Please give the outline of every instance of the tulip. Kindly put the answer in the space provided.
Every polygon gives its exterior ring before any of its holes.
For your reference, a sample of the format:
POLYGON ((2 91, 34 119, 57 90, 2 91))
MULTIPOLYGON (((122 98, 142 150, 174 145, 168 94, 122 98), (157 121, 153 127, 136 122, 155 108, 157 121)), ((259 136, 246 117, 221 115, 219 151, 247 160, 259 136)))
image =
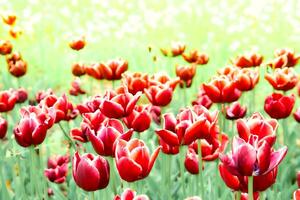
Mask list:
POLYGON ((179 147, 181 146, 173 146, 167 143, 161 138, 159 136, 159 144, 161 147, 163 153, 171 155, 174 155, 179 153, 179 147))
POLYGON ((10 41, 8 40, 0 40, 0 54, 3 55, 7 55, 11 53, 13 48, 13 47, 10 41))
POLYGON ((77 96, 81 94, 81 95, 86 93, 81 87, 81 80, 79 78, 75 78, 72 82, 71 85, 71 89, 69 91, 70 95, 77 96))
POLYGON ((87 65, 85 66, 85 70, 86 74, 98 80, 100 80, 104 78, 100 68, 101 68, 101 64, 99 63, 93 63, 95 64, 87 65))
POLYGON ((246 68, 244 69, 236 70, 233 75, 234 76, 234 80, 236 83, 237 88, 242 91, 249 91, 253 89, 258 82, 259 80, 259 72, 256 68, 256 70, 252 70, 248 68, 246 68))
POLYGON ((197 94, 197 99, 191 103, 193 104, 191 105, 201 105, 207 108, 208 110, 212 105, 213 103, 207 95, 203 89, 202 84, 199 89, 198 96, 197 94))
POLYGON ((249 54, 238 56, 233 62, 234 65, 239 67, 244 68, 260 66, 263 60, 263 56, 260 55, 255 53, 249 53, 249 54))
POLYGON ((76 108, 79 110, 80 114, 87 113, 91 113, 96 112, 99 108, 102 101, 102 98, 99 96, 95 96, 85 102, 81 104, 78 104, 76 108))
POLYGON ((297 74, 293 68, 288 68, 287 67, 280 69, 281 68, 275 69, 275 70, 273 75, 267 74, 265 75, 265 79, 272 85, 274 89, 278 90, 287 91, 293 89, 296 85, 298 81, 298 77, 297 74))
POLYGON ((300 57, 299 55, 295 55, 295 52, 292 50, 286 48, 284 49, 279 49, 275 50, 274 54, 276 58, 277 57, 286 57, 287 62, 286 62, 285 66, 288 67, 292 67, 296 65, 300 57))
POLYGON ((151 117, 149 112, 149 108, 151 107, 141 106, 135 106, 135 108, 130 115, 124 118, 123 117, 123 121, 127 127, 127 128, 132 129, 137 132, 142 132, 146 130, 150 127, 151 123, 151 117))
POLYGON ((293 115, 295 120, 299 123, 300 123, 300 108, 298 108, 294 113, 293 115))
POLYGON ((161 121, 161 108, 158 106, 150 106, 150 112, 151 118, 155 123, 159 125, 161 121))
POLYGON ((67 156, 56 156, 48 158, 47 169, 44 170, 44 174, 48 179, 49 181, 54 182, 58 184, 65 182, 67 176, 68 170, 69 157, 67 156))
MULTIPOLYGON (((241 195, 241 199, 239 200, 248 200, 248 195, 249 197, 248 193, 242 193, 241 195)), ((253 199, 255 200, 259 200, 259 192, 254 192, 253 195, 253 199)))
POLYGON ((6 135, 8 127, 7 121, 2 117, 0 115, 0 139, 3 139, 6 135))
POLYGON ((172 101, 173 91, 171 88, 166 85, 165 85, 159 84, 161 85, 151 86, 144 90, 146 96, 153 106, 159 106, 163 107, 166 106, 172 101))
POLYGON ((74 63, 71 68, 72 72, 72 74, 75 76, 79 76, 77 77, 84 75, 85 75, 86 71, 86 67, 85 64, 79 63, 74 63))
POLYGON ((45 91, 41 90, 42 91, 37 92, 35 98, 37 103, 39 103, 48 96, 52 95, 54 94, 51 88, 49 88, 49 89, 45 91))
POLYGON ((75 38, 69 43, 70 48, 72 48, 74 50, 78 51, 84 48, 86 44, 86 41, 84 36, 79 36, 81 37, 75 38))
POLYGON ((32 145, 37 145, 41 144, 44 140, 48 129, 51 128, 54 123, 55 115, 55 113, 53 109, 43 109, 38 107, 32 106, 28 106, 30 107, 25 107, 20 110, 21 118, 20 122, 17 124, 13 131, 16 139, 17 143, 23 147, 28 147, 32 145))
POLYGON ((222 75, 212 79, 208 84, 203 84, 203 88, 205 92, 211 100, 215 103, 229 103, 238 100, 241 95, 241 91, 237 88, 237 84, 233 81, 228 78, 227 76, 222 75))
POLYGON ((116 195, 113 200, 149 200, 149 197, 145 195, 138 195, 135 193, 137 192, 131 189, 127 188, 127 190, 126 188, 120 197, 120 195, 116 195))
POLYGON ((296 189, 298 190, 294 191, 293 196, 293 200, 300 200, 300 189, 296 189))
POLYGON ((257 136, 251 134, 249 141, 247 142, 240 138, 234 137, 232 144, 232 150, 231 154, 225 155, 220 153, 220 159, 224 166, 232 175, 239 176, 254 176, 265 175, 272 171, 278 166, 285 156, 287 152, 287 147, 284 147, 275 152, 272 147, 267 141, 263 140, 259 141, 257 136))
POLYGON ((177 85, 180 81, 180 79, 179 78, 171 79, 167 74, 161 73, 156 73, 156 74, 149 78, 148 81, 149 86, 155 86, 162 85, 167 86, 173 91, 174 91, 177 85))
MULTIPOLYGON (((235 66, 229 66, 231 65, 224 67, 218 70, 217 73, 217 74, 222 76, 223 75, 227 76, 229 79, 230 80, 234 80, 235 74, 237 74, 238 71, 239 73, 241 69, 235 66)), ((244 71, 246 71, 245 69, 244 71)), ((248 71, 250 71, 249 69, 248 71)))
POLYGON ((129 73, 127 73, 123 74, 123 84, 127 86, 129 92, 134 95, 138 92, 144 92, 144 89, 148 87, 148 75, 146 74, 144 74, 136 72, 131 74, 129 73))
POLYGON ((269 116, 273 118, 278 119, 286 118, 290 115, 292 110, 295 103, 295 97, 293 94, 290 96, 285 96, 279 93, 274 93, 271 95, 266 97, 264 107, 264 109, 269 116))
POLYGON ((95 155, 89 153, 82 155, 81 157, 77 151, 74 155, 72 163, 72 172, 74 180, 79 187, 86 191, 94 191, 105 188, 107 186, 109 182, 110 172, 110 168, 107 160, 106 160, 101 156, 93 156, 95 155))
POLYGON ((173 44, 172 42, 171 52, 173 57, 179 56, 180 55, 185 51, 186 45, 184 43, 180 42, 174 42, 173 44))
POLYGON ((128 69, 128 63, 126 60, 118 59, 113 59, 115 60, 110 60, 106 63, 100 63, 100 71, 104 78, 104 79, 109 80, 119 80, 122 78, 122 74, 128 69))
POLYGON ((180 78, 181 82, 181 87, 184 87, 183 83, 184 84, 185 82, 186 87, 190 87, 192 83, 192 80, 196 73, 196 65, 181 66, 177 65, 176 68, 176 76, 180 78))
POLYGON ((26 74, 27 70, 27 64, 22 58, 20 53, 12 53, 14 54, 7 55, 6 60, 8 65, 8 69, 10 73, 14 76, 18 78, 26 74))
POLYGON ((255 135, 258 136, 258 140, 266 140, 272 147, 276 139, 276 131, 278 127, 278 123, 277 120, 273 119, 266 119, 259 113, 254 113, 250 118, 246 119, 238 119, 236 122, 237 130, 240 138, 241 138, 247 142, 249 141, 251 135, 255 135))
POLYGON ((24 103, 28 98, 28 93, 24 88, 20 88, 14 91, 16 95, 17 99, 16 103, 24 103))
POLYGON ((2 19, 4 23, 10 26, 13 26, 15 24, 17 17, 15 14, 11 13, 7 13, 2 15, 2 19))
POLYGON ((273 69, 278 68, 282 68, 287 66, 288 60, 287 56, 283 56, 285 55, 277 57, 276 58, 268 63, 266 64, 269 66, 273 69))
POLYGON ((12 38, 16 39, 23 33, 22 29, 21 29, 17 27, 10 27, 9 29, 9 33, 12 38))
POLYGON ((87 131, 87 135, 93 146, 96 152, 100 155, 105 156, 109 156, 114 157, 115 153, 115 148, 116 142, 118 139, 122 139, 126 141, 130 140, 131 137, 133 133, 133 130, 131 129, 126 132, 125 133, 124 128, 122 124, 119 120, 113 119, 106 119, 103 123, 102 121, 100 128, 96 131, 92 130, 88 128, 87 131))
POLYGON ((136 93, 138 94, 132 95, 132 94, 128 92, 127 88, 123 88, 116 92, 114 91, 107 91, 103 98, 103 101, 101 102, 100 109, 102 113, 106 116, 110 118, 120 118, 129 116, 132 112, 135 106, 141 95, 141 92, 136 93))
POLYGON ((244 106, 242 107, 239 102, 235 102, 231 104, 232 105, 226 107, 226 118, 229 119, 233 120, 237 119, 242 118, 246 115, 247 110, 246 106, 244 106))
POLYGON ((204 53, 200 53, 200 52, 196 50, 191 50, 189 54, 184 54, 183 52, 182 56, 186 62, 187 61, 189 63, 194 63, 199 65, 203 65, 208 63, 209 59, 208 55, 204 53))
POLYGON ((296 179, 298 187, 299 189, 300 187, 300 171, 298 171, 296 175, 296 179))
POLYGON ((18 98, 17 97, 15 93, 10 91, 1 91, 0 94, 0 112, 6 112, 11 111, 14 107, 16 103, 18 98))
POLYGON ((156 148, 156 149, 150 157, 149 149, 142 140, 133 139, 128 142, 124 140, 120 139, 117 143, 115 152, 116 164, 120 177, 124 180, 128 182, 133 182, 144 178, 148 176, 150 172, 159 153, 161 147, 156 148))

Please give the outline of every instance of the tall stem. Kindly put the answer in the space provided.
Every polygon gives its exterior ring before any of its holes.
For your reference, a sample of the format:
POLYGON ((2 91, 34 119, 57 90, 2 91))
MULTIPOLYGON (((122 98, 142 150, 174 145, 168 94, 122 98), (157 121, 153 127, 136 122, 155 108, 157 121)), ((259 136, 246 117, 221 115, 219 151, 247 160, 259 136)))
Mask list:
POLYGON ((71 139, 69 135, 64 129, 61 124, 62 123, 58 123, 59 126, 62 131, 67 139, 68 139, 71 145, 74 149, 75 150, 76 150, 76 146, 72 139, 71 139))
POLYGON ((248 179, 248 200, 253 200, 253 176, 249 176, 248 179))
POLYGON ((201 179, 200 180, 198 179, 198 186, 199 184, 200 190, 200 194, 201 198, 204 198, 204 190, 203 192, 204 188, 203 177, 203 172, 202 167, 203 169, 202 154, 201 143, 201 139, 198 139, 198 158, 199 172, 199 176, 197 177, 201 179))
POLYGON ((114 161, 112 157, 109 157, 108 159, 110 167, 110 184, 112 191, 114 194, 115 196, 117 193, 117 189, 115 181, 115 174, 114 165, 114 161))
POLYGON ((181 185, 184 197, 186 197, 186 192, 185 188, 186 190, 185 186, 186 188, 184 173, 184 161, 185 157, 184 152, 184 148, 182 145, 180 148, 180 153, 179 151, 180 155, 179 154, 180 158, 180 171, 181 181, 181 185))
POLYGON ((238 200, 242 199, 241 198, 241 191, 236 191, 235 195, 235 199, 238 200))
POLYGON ((36 192, 35 190, 36 186, 35 175, 36 172, 35 167, 36 166, 35 163, 35 153, 34 146, 31 146, 30 149, 30 157, 31 161, 29 162, 31 162, 30 171, 30 179, 31 195, 36 196, 36 192))

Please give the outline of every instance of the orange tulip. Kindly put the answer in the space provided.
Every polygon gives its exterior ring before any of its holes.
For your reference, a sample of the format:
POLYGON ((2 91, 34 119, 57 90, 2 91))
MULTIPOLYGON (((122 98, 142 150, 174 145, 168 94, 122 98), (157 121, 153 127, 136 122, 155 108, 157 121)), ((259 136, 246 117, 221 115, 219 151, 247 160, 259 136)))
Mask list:
POLYGON ((280 69, 281 68, 275 69, 275 70, 273 74, 274 75, 268 74, 265 75, 265 79, 272 85, 274 89, 279 90, 287 91, 293 89, 296 85, 298 81, 298 77, 297 74, 293 68, 289 68, 287 67, 280 69))

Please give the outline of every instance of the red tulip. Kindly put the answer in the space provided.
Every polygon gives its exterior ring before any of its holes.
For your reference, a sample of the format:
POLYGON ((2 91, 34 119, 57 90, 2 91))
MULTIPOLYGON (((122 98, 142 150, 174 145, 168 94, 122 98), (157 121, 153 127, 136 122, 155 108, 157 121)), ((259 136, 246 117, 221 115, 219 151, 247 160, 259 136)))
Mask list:
POLYGON ((175 57, 180 55, 185 51, 186 45, 184 43, 180 42, 174 42, 173 44, 172 42, 171 53, 172 51, 172 56, 175 57))
POLYGON ((110 172, 110 168, 107 160, 106 160, 101 156, 93 156, 95 155, 89 153, 82 155, 81 157, 77 151, 74 155, 72 163, 72 172, 74 180, 79 187, 86 191, 94 191, 105 188, 107 186, 109 182, 110 172))
POLYGON ((22 58, 21 54, 19 53, 13 53, 9 55, 7 55, 6 59, 8 67, 10 74, 18 78, 26 74, 27 70, 27 64, 22 58))
POLYGON ((84 36, 79 36, 81 37, 74 38, 69 44, 70 48, 72 48, 74 50, 78 51, 84 48, 86 44, 86 41, 84 36))
POLYGON ((183 66, 177 65, 176 68, 176 76, 180 78, 181 82, 180 86, 183 87, 185 82, 185 87, 190 87, 192 83, 192 80, 196 73, 196 65, 192 64, 192 65, 183 66))
POLYGON ((128 142, 124 140, 120 139, 117 143, 115 154, 116 164, 120 177, 127 182, 131 182, 142 179, 148 176, 150 172, 159 153, 161 147, 158 147, 151 156, 148 148, 142 140, 133 139, 128 142))
POLYGON ((133 95, 127 91, 127 88, 123 88, 123 92, 122 90, 117 91, 117 92, 113 91, 109 91, 104 95, 103 100, 100 106, 100 109, 102 113, 106 116, 110 118, 120 118, 129 116, 132 112, 137 102, 141 95, 141 92, 136 93, 138 94, 133 95))
POLYGON ((258 82, 259 80, 259 73, 258 69, 253 70, 248 68, 243 68, 245 69, 240 69, 235 71, 233 75, 234 79, 235 83, 236 81, 236 86, 239 90, 244 91, 249 91, 253 89, 258 82))
POLYGON ((27 91, 23 88, 18 88, 20 89, 14 90, 14 91, 16 95, 17 99, 16 103, 23 103, 28 99, 28 95, 27 91))
POLYGON ((237 67, 233 66, 229 66, 231 65, 224 67, 219 69, 217 72, 217 74, 222 76, 223 75, 227 76, 230 79, 228 80, 233 80, 236 73, 240 71, 241 69, 237 67))
POLYGON ((128 91, 134 95, 135 94, 138 92, 144 92, 144 89, 148 87, 148 75, 146 74, 144 74, 137 72, 134 73, 124 73, 123 76, 123 80, 124 86, 125 84, 128 89, 128 91))
POLYGON ((85 102, 81 104, 78 104, 76 108, 79 110, 80 114, 87 113, 92 113, 98 110, 102 101, 102 98, 99 96, 95 96, 85 102))
POLYGON ((72 69, 71 67, 72 73, 74 76, 79 76, 77 77, 84 75, 85 75, 86 71, 86 65, 81 63, 76 63, 72 64, 72 69))
POLYGON ((290 96, 285 96, 279 93, 274 93, 271 95, 266 97, 264 107, 264 109, 269 116, 273 118, 278 119, 286 118, 290 115, 292 110, 295 103, 295 97, 293 94, 290 96))
POLYGON ((150 106, 150 112, 151 118, 156 124, 160 124, 161 120, 161 108, 158 106, 150 106))
POLYGON ((212 79, 208 84, 203 84, 203 88, 205 92, 211 100, 215 103, 229 103, 238 100, 241 95, 241 91, 237 89, 237 85, 234 81, 230 80, 227 76, 222 75, 212 79))
POLYGON ((232 144, 232 153, 227 155, 221 154, 220 159, 224 166, 232 175, 239 176, 254 176, 265 175, 267 174, 279 165, 282 160, 285 156, 287 152, 287 147, 284 147, 276 151, 273 150, 271 145, 265 140, 258 141, 258 137, 254 135, 251 135, 249 141, 247 142, 240 138, 234 137, 232 144))
POLYGON ((182 56, 186 62, 187 61, 189 63, 194 63, 199 65, 203 65, 208 63, 209 59, 208 55, 204 53, 200 53, 200 52, 196 50, 193 50, 188 54, 183 53, 182 56))
POLYGON ((7 121, 2 117, 0 115, 0 139, 3 139, 6 135, 8 127, 7 121))
POLYGON ((300 189, 296 189, 298 190, 294 191, 293 196, 293 200, 300 200, 300 189))
POLYGON ((158 140, 159 138, 159 143, 161 147, 163 153, 171 155, 174 155, 179 153, 179 147, 181 146, 173 146, 167 143, 161 138, 159 136, 158 140))
POLYGON ((235 102, 231 104, 232 105, 226 107, 226 118, 229 119, 233 120, 237 119, 242 118, 246 115, 247 110, 246 106, 244 106, 242 107, 239 102, 235 102))
POLYGON ((269 66, 274 69, 277 68, 282 68, 287 66, 288 60, 287 56, 283 55, 278 57, 277 57, 273 60, 266 64, 269 66))
POLYGON ((111 60, 104 64, 105 63, 100 63, 100 71, 104 78, 104 79, 109 80, 119 80, 122 78, 122 74, 128 69, 128 63, 126 60, 118 59, 113 59, 115 60, 111 60))
POLYGON ((212 105, 213 103, 207 95, 203 89, 202 84, 199 89, 198 96, 197 94, 197 99, 191 103, 193 104, 191 105, 201 105, 207 108, 208 110, 212 105))
POLYGON ((16 39, 23 33, 22 29, 21 29, 18 27, 10 27, 9 30, 9 34, 12 38, 16 39))
POLYGON ((156 74, 150 77, 148 81, 150 87, 151 86, 163 85, 166 86, 166 85, 171 89, 173 90, 171 91, 174 91, 177 85, 180 81, 180 79, 178 77, 174 79, 171 79, 167 74, 161 73, 156 73, 156 74))
POLYGON ((259 113, 254 113, 250 118, 246 119, 239 119, 236 121, 237 129, 240 138, 241 138, 247 142, 249 141, 251 135, 255 135, 258 136, 258 140, 266 140, 272 147, 275 142, 276 138, 276 132, 278 125, 278 124, 277 120, 273 119, 266 119, 259 113))
POLYGON ((20 111, 21 116, 21 120, 20 121, 14 129, 14 133, 17 143, 23 147, 27 147, 31 145, 37 145, 41 144, 44 140, 46 136, 47 130, 52 127, 53 123, 54 125, 55 114, 54 110, 50 109, 51 110, 44 109, 37 107, 33 106, 29 106, 29 107, 22 108, 20 111))
POLYGON ((136 191, 132 190, 128 188, 127 189, 126 188, 120 197, 120 195, 116 195, 113 200, 149 200, 148 196, 144 195, 138 195, 137 196, 136 191))
POLYGON ((81 80, 79 78, 75 78, 72 82, 71 85, 71 89, 69 91, 70 95, 76 96, 81 95, 86 93, 81 87, 81 80))
POLYGON ((98 80, 100 80, 104 78, 100 68, 101 68, 101 64, 99 63, 96 63, 88 65, 85 66, 85 70, 86 74, 98 80))
POLYGON ((296 179, 298 187, 299 189, 300 187, 300 171, 298 171, 296 175, 296 179))
POLYGON ((300 123, 300 108, 298 108, 294 113, 293 115, 295 120, 300 123))
POLYGON ((36 93, 35 100, 36 98, 37 103, 39 103, 48 96, 52 95, 55 93, 52 91, 53 90, 49 88, 48 90, 44 91, 42 90, 36 93))
POLYGON ((1 91, 0 94, 0 112, 6 112, 10 111, 14 108, 15 104, 16 103, 18 98, 17 98, 16 94, 10 91, 1 91))
POLYGON ((286 48, 284 49, 279 49, 275 50, 275 57, 286 57, 286 59, 287 61, 285 66, 290 67, 292 67, 296 65, 300 57, 299 55, 296 55, 294 51, 286 48))
POLYGON ((155 85, 151 86, 147 89, 144 90, 146 96, 153 106, 166 106, 172 101, 173 91, 171 88, 166 85, 158 85, 154 86, 155 85))
POLYGON ((138 132, 142 132, 146 130, 150 127, 151 123, 151 117, 149 112, 149 108, 151 107, 145 106, 135 106, 135 108, 132 112, 128 117, 123 118, 123 121, 127 127, 128 128, 130 129, 131 127, 134 131, 138 132))
POLYGON ((14 13, 9 12, 9 13, 4 14, 1 16, 4 23, 10 26, 13 26, 15 24, 17 17, 14 13))
POLYGON ((233 61, 233 63, 234 65, 242 68, 253 67, 260 66, 263 60, 263 57, 261 55, 254 53, 250 53, 245 55, 239 56, 233 61))
POLYGON ((0 54, 3 55, 7 55, 11 53, 13 48, 13 47, 10 41, 8 40, 0 40, 0 54))
POLYGON ((44 170, 44 174, 48 179, 49 181, 54 182, 58 184, 65 182, 67 176, 68 170, 69 157, 67 156, 53 156, 55 157, 50 157, 48 160, 47 169, 44 170))
POLYGON ((133 130, 131 129, 126 132, 125 133, 124 128, 122 124, 119 120, 113 119, 105 119, 101 124, 101 125, 97 131, 89 129, 88 127, 87 131, 87 135, 93 146, 95 150, 99 155, 108 156, 114 157, 115 151, 116 140, 121 139, 128 141, 131 137, 133 133, 133 130))
POLYGON ((281 68, 275 69, 275 70, 273 75, 267 74, 265 75, 265 79, 272 85, 274 89, 279 90, 287 91, 293 89, 296 85, 298 81, 298 77, 297 74, 293 68, 288 68, 287 67, 280 69, 281 68))

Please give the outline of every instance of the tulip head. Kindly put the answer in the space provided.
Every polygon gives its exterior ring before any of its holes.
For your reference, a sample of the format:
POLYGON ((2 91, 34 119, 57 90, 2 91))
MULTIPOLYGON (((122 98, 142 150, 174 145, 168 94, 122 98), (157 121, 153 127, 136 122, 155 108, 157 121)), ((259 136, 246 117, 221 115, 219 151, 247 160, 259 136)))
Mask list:
POLYGON ((285 96, 279 93, 274 93, 269 96, 267 96, 265 100, 264 109, 269 116, 276 119, 280 119, 287 118, 291 113, 295 103, 295 97, 293 94, 290 96, 285 96))
POLYGON ((226 118, 229 119, 233 120, 237 119, 242 118, 246 115, 247 110, 246 106, 241 106, 239 102, 235 102, 233 103, 229 106, 226 107, 226 118))
POLYGON ((8 126, 7 122, 4 118, 0 116, 0 139, 3 139, 6 135, 8 126))

